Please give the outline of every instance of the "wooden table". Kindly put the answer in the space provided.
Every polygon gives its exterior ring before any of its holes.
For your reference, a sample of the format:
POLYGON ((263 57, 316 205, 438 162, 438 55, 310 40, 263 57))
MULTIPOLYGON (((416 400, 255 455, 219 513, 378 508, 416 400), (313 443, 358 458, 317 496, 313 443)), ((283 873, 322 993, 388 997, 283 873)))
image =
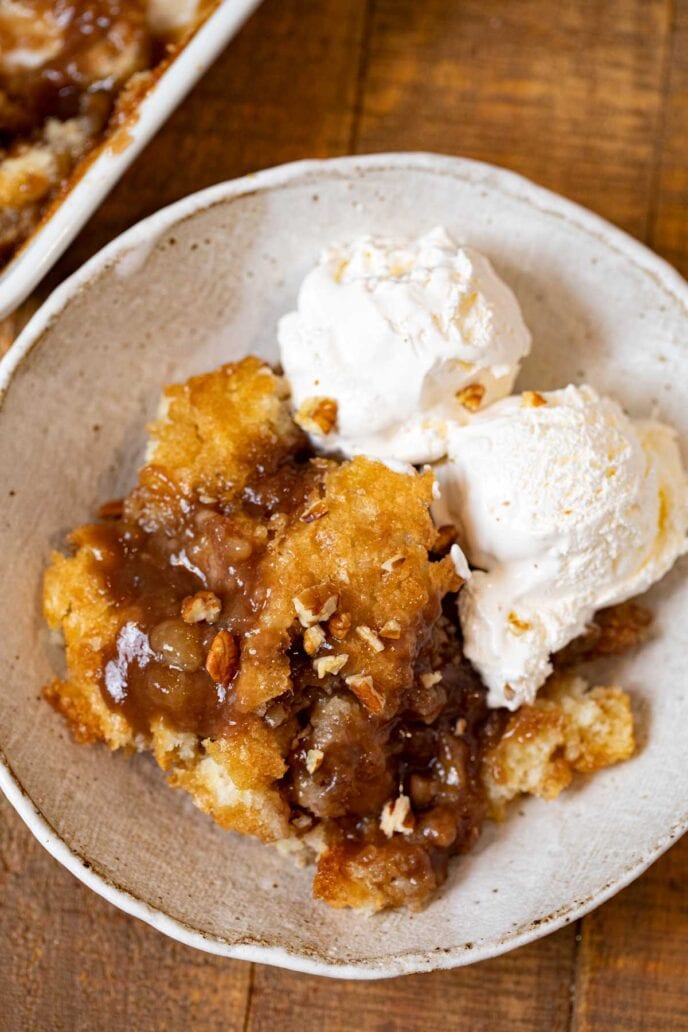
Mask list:
MULTIPOLYGON (((42 295, 116 234, 160 206, 211 183, 295 158, 384 150, 425 149, 470 156, 505 165, 593 209, 638 237, 688 274, 688 0, 572 0, 562 5, 533 0, 268 0, 134 166, 41 289, 42 295)), ((633 885, 583 921, 507 956, 462 970, 371 983, 337 982, 206 956, 164 938, 109 906, 76 881, 43 852, 4 802, 0 809, 0 1028, 11 1030, 103 1030, 258 1030, 418 1032, 425 1030, 633 1030, 688 1029, 688 837, 633 885)))

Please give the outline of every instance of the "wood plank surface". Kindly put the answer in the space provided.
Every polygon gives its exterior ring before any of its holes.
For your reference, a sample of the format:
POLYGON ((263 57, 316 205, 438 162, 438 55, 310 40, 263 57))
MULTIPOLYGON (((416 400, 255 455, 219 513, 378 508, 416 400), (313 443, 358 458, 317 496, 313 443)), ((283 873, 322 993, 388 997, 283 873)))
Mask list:
POLYGON ((688 278, 688 4, 684 0, 672 6, 672 20, 666 67, 662 88, 664 97, 663 113, 659 123, 655 151, 655 165, 654 186, 648 207, 647 243, 676 267, 684 276, 688 278))
POLYGON ((573 925, 512 954, 451 972, 436 972, 377 982, 331 981, 263 967, 256 967, 247 1024, 249 1032, 269 1032, 274 1029, 336 1030, 340 1032, 409 1032, 436 1032, 447 1029, 477 1032, 544 1030, 564 1030, 569 1027, 571 1014, 571 975, 576 943, 573 925))
POLYGON ((111 907, 51 859, 0 796, 0 1028, 5 1032, 157 1032, 164 1030, 216 1029, 225 1032, 243 1032, 252 973, 250 964, 218 959, 163 938, 157 932, 111 907))
POLYGON ((688 1028, 688 840, 687 836, 651 867, 649 871, 633 885, 583 920, 582 935, 575 973, 575 1032, 621 1029, 625 1032, 651 1032, 658 1029, 677 1030, 688 1028))
POLYGON ((366 18, 365 0, 273 0, 262 6, 146 149, 61 262, 52 279, 59 281, 118 233, 145 216, 191 192, 269 166, 308 157, 323 157, 346 153, 350 145, 358 79, 358 67, 366 18))
POLYGON ((669 51, 670 5, 664 0, 613 0, 546 5, 539 0, 447 2, 443 0, 374 0, 363 104, 356 142, 358 151, 421 149, 452 152, 510 167, 602 214, 638 237, 644 235, 655 161, 655 148, 662 117, 662 88, 669 51))
MULTIPOLYGON (((302 157, 385 150, 428 149, 465 155, 507 166, 600 212, 688 271, 688 0, 575 0, 559 5, 527 0, 267 0, 114 191, 26 309, 113 236, 143 216, 197 188, 259 168, 302 157)), ((531 1029, 585 1032, 688 1029, 688 911, 686 885, 688 839, 677 845, 634 884, 582 922, 501 958, 460 970, 371 983, 335 982, 207 956, 179 945, 115 910, 73 879, 38 846, 6 803, 0 802, 0 1029, 10 1032, 95 1029, 324 1032, 423 1032, 440 1028, 470 1032, 531 1029)), ((0 332, 8 339, 17 327, 9 323, 0 332)))

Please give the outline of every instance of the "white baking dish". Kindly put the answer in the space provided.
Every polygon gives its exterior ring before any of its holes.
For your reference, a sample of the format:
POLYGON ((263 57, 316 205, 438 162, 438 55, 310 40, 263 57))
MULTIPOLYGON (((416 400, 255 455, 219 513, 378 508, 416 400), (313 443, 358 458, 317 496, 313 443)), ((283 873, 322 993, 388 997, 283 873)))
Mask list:
POLYGON ((0 272, 0 320, 21 304, 61 255, 115 184, 183 98, 213 62, 258 4, 260 0, 224 0, 175 57, 138 105, 135 118, 127 122, 126 136, 117 132, 112 141, 106 141, 95 158, 60 202, 36 230, 21 250, 0 272))

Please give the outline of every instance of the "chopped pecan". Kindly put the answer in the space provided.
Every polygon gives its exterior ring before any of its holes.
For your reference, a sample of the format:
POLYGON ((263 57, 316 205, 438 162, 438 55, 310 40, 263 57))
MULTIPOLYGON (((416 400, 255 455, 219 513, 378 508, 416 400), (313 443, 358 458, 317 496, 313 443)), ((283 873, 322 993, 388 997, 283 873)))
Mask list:
POLYGON ((306 629, 303 636, 303 644, 305 653, 310 656, 314 656, 325 641, 326 636, 320 625, 316 624, 306 629))
POLYGON ((414 826, 414 818, 411 809, 409 797, 403 794, 392 802, 387 802, 383 808, 380 820, 380 827, 387 838, 391 838, 396 832, 407 835, 412 833, 414 826))
POLYGON ((184 598, 181 605, 181 616, 184 621, 191 624, 205 621, 211 624, 216 622, 221 612, 222 604, 219 598, 211 591, 202 590, 184 598))
POLYGON ((328 623, 328 629, 331 636, 340 641, 345 639, 352 625, 352 618, 350 613, 344 611, 333 614, 328 623))
POLYGON ((345 682, 361 703, 369 712, 375 715, 382 713, 385 701, 383 693, 374 685, 373 678, 369 675, 356 674, 345 678, 345 682))
POLYGON ((320 680, 328 674, 337 675, 348 661, 348 654, 342 653, 343 654, 320 657, 313 661, 313 666, 320 680))
POLYGON ((456 392, 456 398, 461 405, 469 411, 475 412, 479 409, 485 394, 485 386, 479 383, 473 383, 468 385, 456 392))
POLYGON ((226 687, 232 679, 238 668, 238 648, 234 638, 227 630, 221 630, 216 634, 210 647, 206 661, 206 670, 215 683, 220 684, 226 687))
POLYGON ((307 751, 306 758, 306 768, 309 773, 312 774, 316 772, 322 764, 324 757, 324 752, 319 749, 311 749, 307 751))
POLYGON ((338 410, 337 402, 333 399, 325 397, 312 397, 304 400, 294 418, 296 423, 306 432, 319 435, 328 435, 336 425, 338 410))
POLYGON ((304 627, 309 627, 315 624, 327 621, 336 612, 338 601, 338 596, 327 583, 322 583, 306 589, 292 599, 294 607, 299 620, 304 627))
POLYGON ((386 572, 390 572, 398 567, 405 562, 406 557, 402 553, 397 553, 386 560, 381 564, 381 568, 386 572))
POLYGON ((542 394, 536 391, 529 390, 523 392, 521 398, 521 407, 542 407, 548 403, 542 394))
POLYGON ((358 635, 373 651, 378 653, 383 651, 385 647, 379 636, 377 634, 373 629, 366 625, 360 625, 356 627, 356 632, 358 635))
POLYGON ((300 520, 306 523, 310 523, 323 517, 328 514, 328 508, 324 500, 317 500, 310 505, 302 514, 300 520))

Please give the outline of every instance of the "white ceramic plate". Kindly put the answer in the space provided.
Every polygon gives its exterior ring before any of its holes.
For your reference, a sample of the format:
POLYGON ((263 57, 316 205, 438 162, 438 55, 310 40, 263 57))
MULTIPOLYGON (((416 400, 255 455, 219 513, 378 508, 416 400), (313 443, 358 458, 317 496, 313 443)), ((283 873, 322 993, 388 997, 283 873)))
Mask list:
POLYGON ((127 490, 142 452, 145 420, 153 414, 161 385, 251 351, 274 358, 275 319, 293 304, 298 283, 324 243, 368 230, 416 234, 443 222, 455 236, 487 253, 518 296, 535 340, 521 383, 544 390, 584 378, 615 395, 636 415, 657 409, 688 438, 688 389, 685 370, 688 329, 688 287, 664 262, 602 220, 508 172, 472 162, 426 155, 382 155, 286 166, 194 195, 143 222, 107 247, 50 298, 0 367, 0 482, 4 494, 0 537, 4 594, 0 630, 0 783, 13 804, 49 852, 105 898, 177 939, 209 951, 322 974, 366 978, 461 965, 506 951, 570 922, 625 886, 678 837, 688 824, 688 778, 683 731, 688 713, 685 657, 688 652, 686 563, 680 563, 648 600, 657 614, 655 635, 641 650, 614 663, 610 671, 633 693, 640 722, 640 749, 634 760, 580 782, 556 802, 527 801, 502 826, 488 826, 475 852, 455 863, 445 888, 422 913, 393 912, 371 917, 328 909, 310 898, 311 872, 295 869, 268 847, 221 831, 182 794, 165 787, 163 776, 145 755, 132 759, 73 743, 63 723, 40 698, 40 687, 59 666, 60 652, 50 646, 39 614, 40 580, 49 551, 102 500, 127 490))
POLYGON ((106 142, 65 197, 38 228, 14 259, 0 271, 0 320, 22 303, 61 255, 126 170, 197 81, 207 70, 258 4, 260 0, 224 0, 177 55, 137 107, 136 119, 126 125, 126 136, 116 133, 111 144, 106 142))

